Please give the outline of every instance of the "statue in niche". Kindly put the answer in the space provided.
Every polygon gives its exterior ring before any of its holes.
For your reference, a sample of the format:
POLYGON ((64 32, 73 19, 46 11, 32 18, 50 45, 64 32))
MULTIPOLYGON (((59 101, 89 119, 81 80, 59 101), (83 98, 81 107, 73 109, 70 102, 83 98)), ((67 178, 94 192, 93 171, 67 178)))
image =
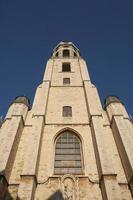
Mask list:
POLYGON ((75 200, 75 192, 74 181, 70 178, 66 178, 66 180, 65 178, 63 182, 64 188, 64 200, 75 200))

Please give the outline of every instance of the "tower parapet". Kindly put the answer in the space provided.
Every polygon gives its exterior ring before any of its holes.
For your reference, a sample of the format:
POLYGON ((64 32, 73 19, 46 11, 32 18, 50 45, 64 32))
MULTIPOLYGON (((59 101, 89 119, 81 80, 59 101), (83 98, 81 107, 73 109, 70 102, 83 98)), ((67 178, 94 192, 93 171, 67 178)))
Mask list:
POLYGON ((71 42, 63 41, 64 42, 60 42, 53 50, 52 58, 76 58, 80 57, 80 53, 78 48, 71 42))

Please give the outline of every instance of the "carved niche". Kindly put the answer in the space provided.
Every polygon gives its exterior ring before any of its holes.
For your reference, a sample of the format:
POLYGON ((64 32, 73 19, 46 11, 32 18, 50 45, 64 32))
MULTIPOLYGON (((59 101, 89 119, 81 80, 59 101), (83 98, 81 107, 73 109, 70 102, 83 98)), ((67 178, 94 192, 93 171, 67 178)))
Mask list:
POLYGON ((64 199, 65 200, 78 200, 78 179, 77 179, 73 176, 68 174, 63 176, 62 175, 61 181, 62 191, 64 199))

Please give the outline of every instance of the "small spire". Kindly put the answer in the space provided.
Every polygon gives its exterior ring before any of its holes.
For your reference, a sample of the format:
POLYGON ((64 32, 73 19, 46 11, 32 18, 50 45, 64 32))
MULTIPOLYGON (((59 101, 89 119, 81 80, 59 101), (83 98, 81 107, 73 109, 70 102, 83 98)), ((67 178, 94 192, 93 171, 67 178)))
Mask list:
POLYGON ((107 96, 105 100, 104 101, 104 106, 105 108, 112 103, 120 103, 124 105, 123 102, 118 98, 120 97, 114 96, 107 96))
POLYGON ((28 107, 30 108, 30 102, 27 96, 17 96, 12 103, 12 104, 15 103, 20 103, 24 104, 28 107))

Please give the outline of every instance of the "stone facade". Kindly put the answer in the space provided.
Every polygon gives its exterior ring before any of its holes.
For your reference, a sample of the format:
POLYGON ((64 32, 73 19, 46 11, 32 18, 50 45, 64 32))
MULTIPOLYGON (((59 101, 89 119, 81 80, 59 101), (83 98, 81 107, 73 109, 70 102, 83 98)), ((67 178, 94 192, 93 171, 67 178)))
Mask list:
POLYGON ((61 42, 53 51, 52 57, 48 60, 43 81, 38 87, 35 96, 32 108, 30 110, 29 102, 27 97, 17 97, 11 104, 0 129, 0 199, 10 200, 8 199, 29 200, 132 200, 133 190, 133 126, 131 121, 122 102, 116 97, 106 97, 104 109, 102 106, 96 87, 91 83, 86 64, 79 51, 72 42, 61 42), (63 141, 61 140, 62 149, 56 149, 57 139, 66 132, 70 136, 69 140, 64 138, 68 143, 64 145, 63 141), (73 151, 73 146, 71 150, 63 146, 67 145, 74 145, 73 138, 71 142, 71 136, 79 142, 79 149, 73 151), (63 116, 63 110, 64 106, 71 108, 71 117, 70 112, 66 112, 66 116, 63 116), (68 83, 63 82, 64 78, 70 79, 68 83), (56 164, 58 169, 59 173, 55 173, 55 168, 56 164), (62 150, 60 155, 57 151, 62 150), (66 66, 63 70, 64 62, 66 66), (74 154, 69 152, 79 152, 74 154), (59 158, 55 161, 55 157, 59 158), (79 174, 77 170, 81 170, 79 174))

